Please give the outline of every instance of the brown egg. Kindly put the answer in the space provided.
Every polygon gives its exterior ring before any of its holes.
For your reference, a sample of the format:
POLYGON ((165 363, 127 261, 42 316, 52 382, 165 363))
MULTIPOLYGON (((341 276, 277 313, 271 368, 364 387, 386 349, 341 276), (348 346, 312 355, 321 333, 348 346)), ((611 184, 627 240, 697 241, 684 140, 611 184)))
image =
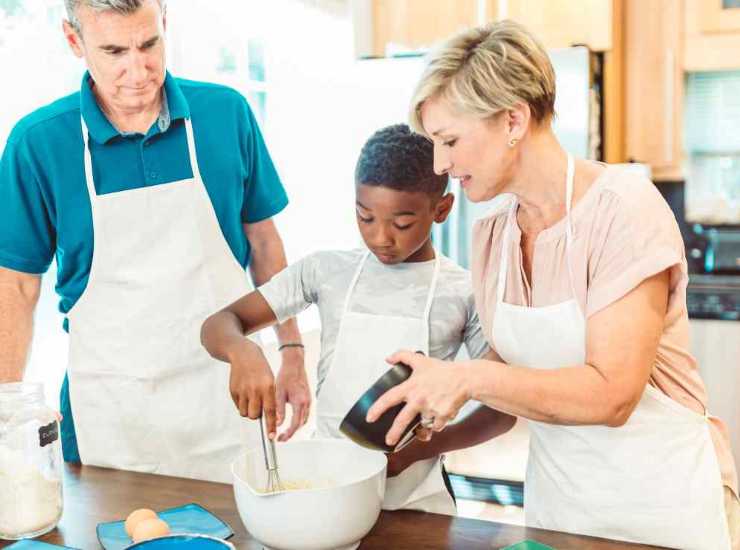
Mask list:
POLYGON ((152 509, 138 509, 132 512, 127 518, 125 522, 125 530, 129 537, 132 537, 136 526, 142 521, 146 519, 157 518, 158 516, 152 509))
POLYGON ((164 521, 158 518, 155 519, 152 518, 141 521, 135 528, 133 534, 133 541, 136 542, 164 536, 169 534, 170 530, 168 524, 164 521))

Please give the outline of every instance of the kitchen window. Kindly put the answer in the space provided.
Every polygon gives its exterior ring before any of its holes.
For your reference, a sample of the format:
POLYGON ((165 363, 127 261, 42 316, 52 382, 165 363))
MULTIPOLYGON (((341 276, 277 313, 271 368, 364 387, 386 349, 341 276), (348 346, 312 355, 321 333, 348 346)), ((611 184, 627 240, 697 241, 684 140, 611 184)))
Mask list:
POLYGON ((685 141, 688 165, 686 186, 685 211, 687 221, 708 224, 740 224, 740 71, 688 73, 687 77, 685 141))

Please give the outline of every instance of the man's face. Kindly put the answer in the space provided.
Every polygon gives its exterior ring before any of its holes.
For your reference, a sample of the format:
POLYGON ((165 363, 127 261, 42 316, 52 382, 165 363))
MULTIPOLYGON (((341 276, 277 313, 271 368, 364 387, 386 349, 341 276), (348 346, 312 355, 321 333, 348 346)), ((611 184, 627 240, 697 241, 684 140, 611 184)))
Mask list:
POLYGON ((123 111, 136 111, 152 104, 159 93, 165 78, 164 18, 158 0, 145 0, 136 12, 126 15, 111 11, 98 12, 84 5, 78 6, 77 13, 81 29, 79 35, 66 20, 64 30, 67 40, 76 56, 84 58, 96 87, 96 92, 108 106, 123 111))

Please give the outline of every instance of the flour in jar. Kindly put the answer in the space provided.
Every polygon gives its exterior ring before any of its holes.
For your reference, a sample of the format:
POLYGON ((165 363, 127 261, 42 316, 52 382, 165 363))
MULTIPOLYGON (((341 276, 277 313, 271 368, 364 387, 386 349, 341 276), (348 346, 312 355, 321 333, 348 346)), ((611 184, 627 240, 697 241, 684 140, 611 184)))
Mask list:
POLYGON ((62 512, 62 491, 61 480, 47 478, 34 464, 29 464, 28 457, 19 451, 0 446, 0 536, 15 537, 23 534, 36 532, 56 523, 62 512))

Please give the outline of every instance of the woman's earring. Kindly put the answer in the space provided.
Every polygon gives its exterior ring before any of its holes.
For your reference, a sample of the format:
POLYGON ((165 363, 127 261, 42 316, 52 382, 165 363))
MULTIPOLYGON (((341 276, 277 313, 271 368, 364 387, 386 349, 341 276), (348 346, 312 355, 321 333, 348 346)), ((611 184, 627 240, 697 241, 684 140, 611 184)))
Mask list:
POLYGON ((513 148, 516 144, 518 141, 518 139, 514 138, 513 138, 509 140, 508 145, 511 148, 513 148))

